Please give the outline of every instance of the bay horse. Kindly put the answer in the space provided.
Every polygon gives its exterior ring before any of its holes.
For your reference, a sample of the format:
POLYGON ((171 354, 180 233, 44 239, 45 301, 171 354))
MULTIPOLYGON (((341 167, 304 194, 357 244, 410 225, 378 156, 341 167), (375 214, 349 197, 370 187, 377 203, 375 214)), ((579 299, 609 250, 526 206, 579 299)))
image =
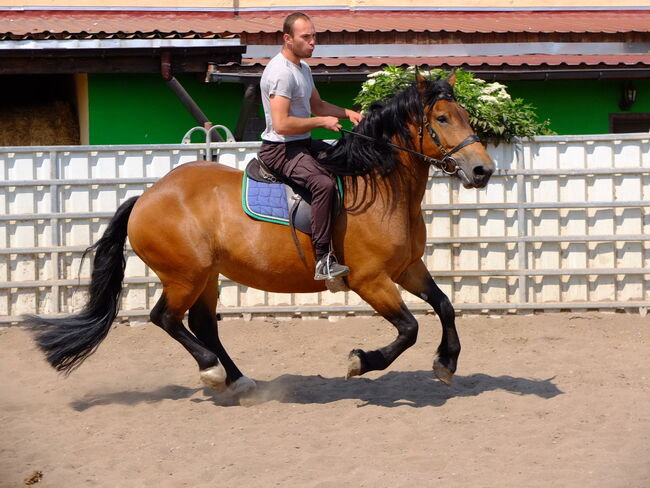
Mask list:
MULTIPOLYGON (((305 251, 301 260, 288 227, 249 218, 241 208, 243 172, 214 162, 196 161, 175 168, 140 196, 129 199, 118 208, 101 238, 88 250, 95 250, 88 300, 80 313, 62 318, 26 317, 38 345, 54 368, 68 374, 93 352, 106 336, 117 314, 125 266, 124 248, 127 236, 135 253, 156 273, 162 284, 162 295, 150 313, 150 320, 179 342, 196 359, 203 383, 217 391, 229 390, 240 395, 255 389, 255 382, 243 375, 227 353, 218 336, 217 306, 220 274, 245 286, 272 292, 291 293, 320 292, 326 289, 324 282, 313 280, 314 256, 309 235, 299 233, 299 243, 305 251), (188 329, 182 323, 189 310, 188 329)), ((470 127, 467 112, 457 104, 452 90, 455 78, 428 80, 416 72, 416 81, 386 102, 374 104, 354 132, 333 145, 322 164, 344 180, 344 207, 334 222, 333 247, 340 261, 351 268, 345 284, 397 329, 397 338, 386 346, 372 351, 353 349, 349 355, 347 378, 388 367, 399 355, 416 342, 419 324, 402 300, 397 285, 431 304, 442 324, 442 338, 433 364, 434 374, 446 384, 451 384, 461 348, 455 324, 455 311, 447 296, 439 289, 422 260, 426 241, 425 224, 421 209, 431 164, 460 179, 465 188, 484 188, 496 166, 470 127)))

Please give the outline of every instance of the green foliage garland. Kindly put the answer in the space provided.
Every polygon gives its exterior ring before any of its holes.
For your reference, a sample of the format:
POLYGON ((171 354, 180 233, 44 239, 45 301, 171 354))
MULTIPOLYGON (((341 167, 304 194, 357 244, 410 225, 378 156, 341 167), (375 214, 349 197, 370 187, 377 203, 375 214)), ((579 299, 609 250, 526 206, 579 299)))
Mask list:
MULTIPOLYGON (((541 122, 537 120, 534 107, 520 99, 512 99, 506 90, 505 86, 499 83, 489 83, 462 69, 457 69, 454 90, 457 101, 468 111, 471 125, 482 140, 497 142, 504 141, 509 142, 515 137, 531 137, 535 135, 555 134, 550 129, 548 120, 541 122)), ((355 100, 363 112, 367 112, 371 104, 376 101, 385 100, 414 81, 415 67, 404 68, 396 66, 388 66, 384 70, 373 73, 368 76, 355 100)), ((422 75, 429 78, 441 77, 446 78, 450 73, 439 68, 429 71, 421 71, 422 75)))

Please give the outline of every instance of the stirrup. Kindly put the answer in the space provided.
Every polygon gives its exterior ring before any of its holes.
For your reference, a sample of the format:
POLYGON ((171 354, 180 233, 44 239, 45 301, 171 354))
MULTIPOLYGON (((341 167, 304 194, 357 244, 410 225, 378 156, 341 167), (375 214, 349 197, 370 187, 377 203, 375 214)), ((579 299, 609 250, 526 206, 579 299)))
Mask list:
POLYGON ((317 262, 315 271, 314 280, 331 280, 337 277, 349 274, 349 268, 337 262, 336 258, 332 253, 328 253, 317 262))

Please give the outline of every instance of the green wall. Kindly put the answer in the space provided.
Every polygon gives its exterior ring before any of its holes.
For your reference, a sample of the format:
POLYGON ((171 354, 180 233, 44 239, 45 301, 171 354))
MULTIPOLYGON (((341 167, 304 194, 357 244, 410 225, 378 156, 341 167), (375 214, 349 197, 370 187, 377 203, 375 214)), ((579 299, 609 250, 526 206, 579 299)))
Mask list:
MULTIPOLYGON (((111 144, 150 144, 179 143, 187 130, 198 125, 189 113, 159 75, 151 74, 90 74, 88 78, 89 118, 89 143, 94 145, 111 144)), ((204 83, 191 75, 177 75, 177 79, 189 93, 206 115, 213 123, 227 126, 231 131, 235 129, 244 92, 243 85, 231 83, 204 83)), ((203 138, 197 133, 194 142, 202 142, 203 138)))
MULTIPOLYGON (((354 109, 353 105, 353 101, 359 92, 361 87, 361 83, 356 83, 346 82, 344 83, 316 83, 316 86, 322 99, 330 103, 346 108, 354 109)), ((341 135, 324 129, 317 129, 312 132, 313 137, 319 139, 336 139, 341 135)), ((348 130, 352 128, 352 124, 348 121, 343 121, 342 126, 348 130)))
MULTIPOLYGON (((89 115, 91 144, 148 144, 179 143, 186 131, 198 125, 158 74, 113 74, 109 75, 91 74, 89 78, 89 115)), ((621 113, 618 104, 624 82, 615 80, 591 81, 519 81, 505 82, 512 96, 523 99, 536 107, 539 119, 550 119, 552 129, 560 135, 609 133, 609 113, 621 113)), ((203 83, 193 75, 179 75, 177 78, 212 122, 228 126, 234 133, 244 93, 243 85, 231 83, 203 83)), ((318 90, 324 100, 343 107, 352 108, 353 100, 360 88, 360 83, 317 83, 318 90)), ((637 101, 630 113, 650 113, 650 80, 633 81, 638 91, 637 101)), ((314 130, 313 137, 321 139, 335 138, 337 134, 324 130, 314 130)), ((203 138, 196 134, 193 140, 201 143, 203 138)), ((350 129, 351 125, 346 121, 343 126, 350 129)))
POLYGON ((650 113, 650 80, 636 80, 631 83, 637 88, 637 100, 631 111, 624 112, 618 106, 624 81, 614 80, 587 80, 583 81, 510 81, 504 83, 513 98, 521 98, 536 107, 539 120, 551 120, 551 129, 561 135, 609 133, 609 113, 650 113))
MULTIPOLYGON (((637 88, 637 101, 631 110, 625 112, 620 109, 618 104, 625 81, 619 80, 586 80, 582 81, 515 81, 503 82, 513 98, 521 98, 535 107, 540 120, 550 120, 552 130, 561 135, 610 133, 609 118, 610 113, 650 113, 650 80, 636 80, 631 83, 637 88)), ((360 83, 317 84, 322 99, 351 109, 353 100, 360 89, 360 83)), ((314 132, 314 136, 320 138, 332 138, 331 132, 319 130, 314 132)))

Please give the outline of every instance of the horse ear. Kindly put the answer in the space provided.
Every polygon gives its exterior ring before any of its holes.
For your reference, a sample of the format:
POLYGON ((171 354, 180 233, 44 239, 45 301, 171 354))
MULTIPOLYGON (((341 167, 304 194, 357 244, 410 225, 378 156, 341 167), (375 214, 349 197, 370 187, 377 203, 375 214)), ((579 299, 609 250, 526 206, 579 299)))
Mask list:
POLYGON ((456 81, 456 73, 453 69, 447 81, 452 88, 453 88, 454 85, 456 81))
POLYGON ((417 67, 415 67, 415 76, 418 89, 420 92, 424 92, 426 89, 426 80, 417 67))

